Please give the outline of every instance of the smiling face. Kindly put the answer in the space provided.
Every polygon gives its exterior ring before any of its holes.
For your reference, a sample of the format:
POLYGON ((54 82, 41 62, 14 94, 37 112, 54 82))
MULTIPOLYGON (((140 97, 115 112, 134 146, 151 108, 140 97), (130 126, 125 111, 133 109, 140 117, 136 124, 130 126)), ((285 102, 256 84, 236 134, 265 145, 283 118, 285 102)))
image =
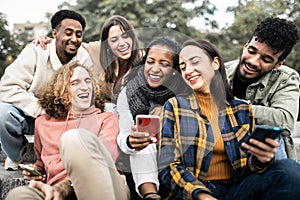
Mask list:
POLYGON ((195 91, 207 93, 210 92, 209 87, 216 70, 219 68, 219 62, 218 58, 214 58, 213 62, 209 58, 204 52, 203 50, 196 46, 190 45, 188 45, 183 48, 180 53, 179 58, 179 63, 182 76, 186 83, 195 91))
POLYGON ((92 81, 90 76, 86 69, 82 67, 77 67, 75 68, 74 69, 73 74, 70 80, 70 87, 72 103, 72 108, 74 113, 81 112, 85 110, 91 106, 92 93, 93 89, 92 81))
POLYGON ((114 25, 109 29, 108 38, 108 44, 111 49, 116 57, 119 59, 123 60, 127 60, 131 57, 132 51, 132 42, 133 44, 132 38, 130 38, 128 34, 118 25, 114 25))
POLYGON ((82 42, 82 38, 83 32, 82 27, 79 21, 72 19, 67 18, 63 20, 62 20, 60 25, 55 29, 52 30, 52 34, 53 36, 56 40, 56 52, 62 64, 64 64, 68 62, 76 55, 77 51, 80 46, 82 42))
POLYGON ((273 69, 275 69, 275 70, 282 65, 284 61, 278 63, 278 59, 282 52, 276 52, 265 43, 263 43, 256 41, 254 36, 250 42, 244 45, 243 50, 240 61, 239 72, 240 77, 245 80, 250 79, 261 77, 263 75, 273 69))
POLYGON ((162 85, 169 77, 173 68, 172 69, 173 63, 173 51, 167 47, 165 46, 159 45, 155 45, 150 48, 150 49, 146 58, 145 66, 144 71, 144 75, 150 87, 155 88, 156 88, 162 85))

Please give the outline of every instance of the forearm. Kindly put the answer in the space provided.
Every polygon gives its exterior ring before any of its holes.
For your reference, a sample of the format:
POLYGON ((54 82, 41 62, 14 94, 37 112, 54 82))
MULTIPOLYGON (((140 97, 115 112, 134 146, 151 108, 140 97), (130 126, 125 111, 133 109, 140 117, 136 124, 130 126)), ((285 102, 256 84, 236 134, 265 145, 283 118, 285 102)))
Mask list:
POLYGON ((198 193, 205 193, 212 194, 210 190, 200 181, 188 170, 184 169, 184 167, 182 166, 177 166, 176 169, 167 167, 167 168, 161 170, 159 174, 159 178, 161 185, 168 189, 168 192, 171 193, 179 198, 184 199, 192 199, 190 198, 196 199, 198 193), (186 196, 181 196, 183 195, 188 195, 186 196))
POLYGON ((248 163, 249 169, 253 172, 261 173, 263 172, 273 163, 274 159, 274 157, 271 161, 264 163, 260 162, 255 156, 251 155, 250 156, 248 159, 248 163))
POLYGON ((119 135, 117 137, 117 141, 118 145, 122 152, 126 153, 127 154, 133 154, 137 152, 134 149, 130 148, 130 147, 127 142, 129 135, 128 135, 124 133, 122 133, 124 132, 120 130, 119 135))
POLYGON ((64 179, 61 181, 55 184, 54 186, 59 193, 65 198, 70 194, 71 194, 71 193, 73 190, 71 179, 67 178, 65 179, 64 179))
MULTIPOLYGON (((287 129, 291 132, 293 130, 296 119, 296 115, 295 115, 291 113, 286 110, 279 108, 270 107, 258 105, 252 105, 253 110, 255 119, 257 124, 264 124, 274 126, 279 126, 287 129)), ((299 106, 294 106, 295 110, 299 110, 296 108, 299 106)))
POLYGON ((134 124, 134 122, 129 106, 126 93, 126 86, 121 92, 118 97, 117 107, 117 111, 119 116, 119 134, 117 138, 117 142, 120 148, 124 153, 129 154, 135 153, 134 149, 131 149, 129 145, 128 147, 127 140, 127 139, 131 132, 131 128, 134 124))
POLYGON ((258 92, 255 98, 252 103, 253 107, 254 115, 258 124, 263 124, 280 126, 287 129, 291 132, 294 128, 294 124, 297 118, 299 107, 299 98, 300 94, 299 87, 299 76, 295 74, 291 74, 291 75, 280 78, 270 89, 267 94, 265 90, 263 93, 258 92))

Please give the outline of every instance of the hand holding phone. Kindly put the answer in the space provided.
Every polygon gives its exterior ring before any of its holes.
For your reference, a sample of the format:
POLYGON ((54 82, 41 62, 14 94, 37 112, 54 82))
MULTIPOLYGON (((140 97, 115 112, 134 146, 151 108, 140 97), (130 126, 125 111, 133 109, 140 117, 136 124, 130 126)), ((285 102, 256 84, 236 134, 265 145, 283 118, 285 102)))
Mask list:
POLYGON ((30 172, 31 175, 36 176, 42 176, 42 174, 38 171, 32 167, 28 165, 23 164, 19 164, 19 166, 20 168, 29 172, 30 172))
POLYGON ((155 115, 138 115, 137 114, 136 119, 137 130, 141 132, 148 132, 150 135, 151 136, 156 138, 156 141, 154 142, 157 142, 160 125, 159 118, 159 116, 155 115))
POLYGON ((283 130, 283 129, 277 126, 258 125, 256 125, 255 129, 251 134, 249 138, 247 139, 246 143, 249 145, 253 146, 254 145, 249 142, 250 139, 254 139, 264 143, 266 143, 265 140, 267 138, 275 139, 279 137, 283 130))

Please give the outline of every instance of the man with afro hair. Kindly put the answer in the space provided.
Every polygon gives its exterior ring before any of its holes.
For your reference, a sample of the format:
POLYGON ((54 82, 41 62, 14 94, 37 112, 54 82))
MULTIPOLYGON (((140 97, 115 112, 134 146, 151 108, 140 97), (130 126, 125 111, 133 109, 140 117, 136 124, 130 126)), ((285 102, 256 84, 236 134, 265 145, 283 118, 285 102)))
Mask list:
POLYGON ((295 159, 295 154, 293 142, 290 136, 297 120, 299 105, 299 74, 294 70, 284 65, 285 60, 298 40, 297 29, 294 23, 285 19, 270 17, 259 23, 248 41, 243 46, 241 55, 239 60, 231 61, 225 64, 229 83, 232 88, 235 97, 249 101, 252 105, 255 119, 257 124, 262 124, 274 126, 280 126, 286 130, 282 135, 279 141, 281 144, 276 154, 277 159, 281 159, 287 157, 295 159))

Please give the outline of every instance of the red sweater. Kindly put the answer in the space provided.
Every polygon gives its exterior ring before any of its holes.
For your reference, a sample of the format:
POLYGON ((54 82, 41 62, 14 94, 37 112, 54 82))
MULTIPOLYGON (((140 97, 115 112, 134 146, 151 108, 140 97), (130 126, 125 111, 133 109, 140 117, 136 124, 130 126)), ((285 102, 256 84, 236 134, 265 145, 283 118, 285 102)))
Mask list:
POLYGON ((59 150, 60 139, 64 132, 71 129, 83 128, 95 134, 99 139, 107 148, 115 162, 119 154, 116 139, 119 131, 118 124, 118 119, 117 115, 110 112, 101 113, 100 109, 96 108, 93 106, 87 110, 80 114, 74 115, 70 112, 66 120, 58 120, 54 118, 46 119, 46 115, 42 115, 37 118, 35 122, 35 127, 34 148, 37 159, 34 165, 44 168, 47 174, 47 184, 51 185, 64 179, 68 176, 63 166, 59 150))

